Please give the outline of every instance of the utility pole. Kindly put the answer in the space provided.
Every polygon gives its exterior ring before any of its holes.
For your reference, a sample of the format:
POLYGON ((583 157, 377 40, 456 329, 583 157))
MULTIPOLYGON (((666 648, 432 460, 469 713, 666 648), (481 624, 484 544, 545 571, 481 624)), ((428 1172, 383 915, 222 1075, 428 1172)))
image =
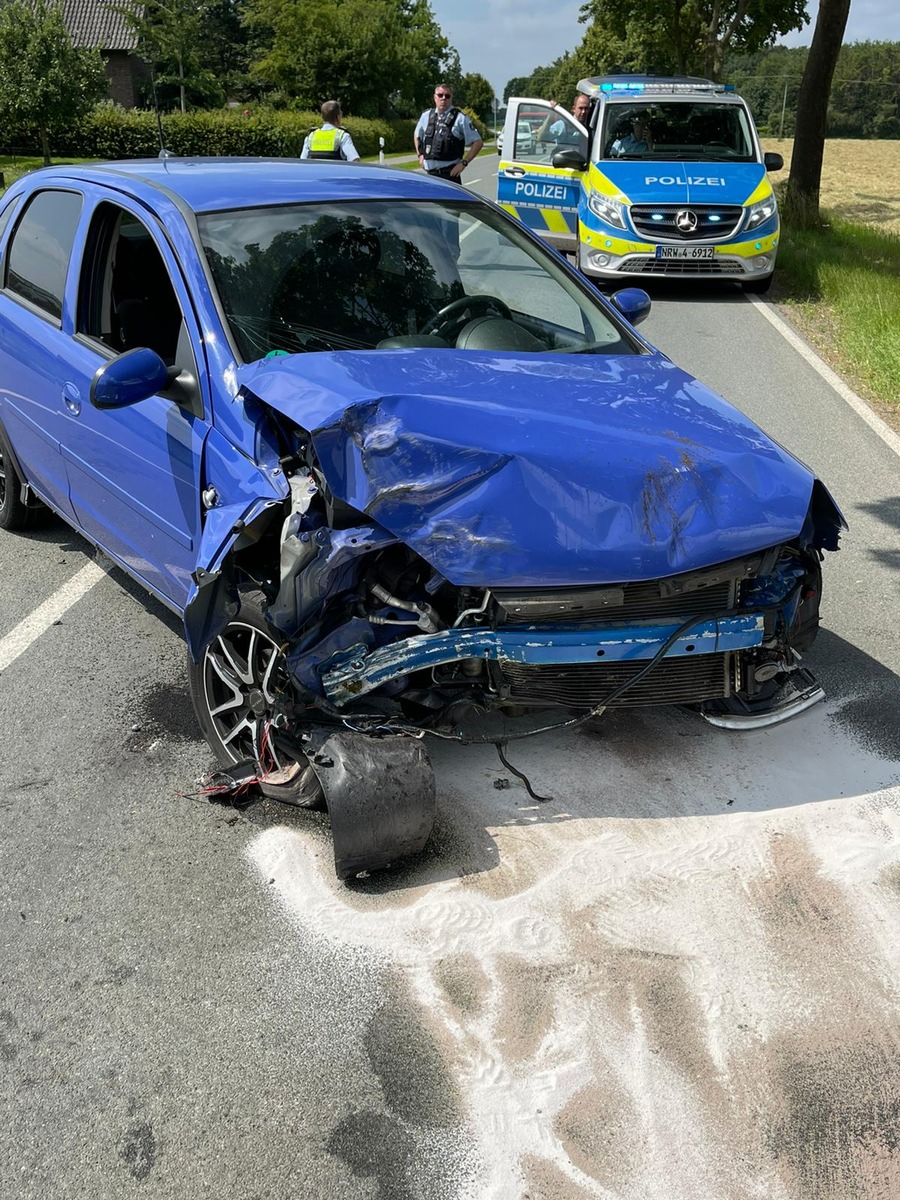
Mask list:
POLYGON ((782 110, 780 126, 779 139, 783 139, 784 135, 784 128, 786 104, 788 85, 788 78, 786 75, 785 79, 782 110))

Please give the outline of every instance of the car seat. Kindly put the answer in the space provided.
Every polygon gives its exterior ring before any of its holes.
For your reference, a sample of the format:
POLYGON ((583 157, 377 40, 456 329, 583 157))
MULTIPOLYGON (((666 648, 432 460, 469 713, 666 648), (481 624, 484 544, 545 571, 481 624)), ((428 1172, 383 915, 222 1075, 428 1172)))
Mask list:
POLYGON ((182 321, 181 312, 164 263, 151 238, 119 237, 116 247, 111 289, 114 343, 121 352, 140 347, 148 347, 156 351, 167 365, 174 364, 182 321))

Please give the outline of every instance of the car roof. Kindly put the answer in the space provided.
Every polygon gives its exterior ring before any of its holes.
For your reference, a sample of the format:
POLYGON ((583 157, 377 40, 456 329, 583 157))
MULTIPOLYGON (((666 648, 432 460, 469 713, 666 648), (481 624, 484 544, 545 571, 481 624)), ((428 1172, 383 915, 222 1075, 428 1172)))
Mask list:
POLYGON ((152 192, 162 190, 175 195, 196 212, 210 212, 227 209, 323 201, 382 199, 479 199, 455 184, 418 173, 387 168, 372 164, 354 164, 336 161, 271 158, 190 158, 166 157, 44 168, 26 177, 31 184, 85 181, 106 184, 149 199, 152 192))

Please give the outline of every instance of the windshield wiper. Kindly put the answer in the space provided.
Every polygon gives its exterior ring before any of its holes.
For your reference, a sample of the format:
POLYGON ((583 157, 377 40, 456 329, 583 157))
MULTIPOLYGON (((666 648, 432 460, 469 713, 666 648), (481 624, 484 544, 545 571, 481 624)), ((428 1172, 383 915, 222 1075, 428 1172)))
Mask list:
POLYGON ((605 341, 597 341, 577 346, 557 348, 554 352, 564 354, 605 353, 619 355, 626 353, 631 354, 638 353, 620 338, 613 342, 605 341))

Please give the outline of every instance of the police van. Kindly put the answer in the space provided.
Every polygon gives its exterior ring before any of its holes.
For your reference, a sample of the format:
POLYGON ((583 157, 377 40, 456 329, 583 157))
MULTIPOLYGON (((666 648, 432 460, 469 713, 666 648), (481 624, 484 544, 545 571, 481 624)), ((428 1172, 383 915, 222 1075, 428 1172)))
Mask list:
POLYGON ((564 252, 575 255, 580 270, 601 282, 640 276, 737 280, 750 292, 766 292, 772 279, 779 237, 778 209, 768 173, 784 167, 781 154, 763 153, 748 105, 730 86, 692 77, 627 76, 592 77, 578 83, 578 91, 591 98, 590 114, 583 125, 567 110, 541 99, 513 98, 508 101, 498 175, 498 201, 504 208, 564 252))

